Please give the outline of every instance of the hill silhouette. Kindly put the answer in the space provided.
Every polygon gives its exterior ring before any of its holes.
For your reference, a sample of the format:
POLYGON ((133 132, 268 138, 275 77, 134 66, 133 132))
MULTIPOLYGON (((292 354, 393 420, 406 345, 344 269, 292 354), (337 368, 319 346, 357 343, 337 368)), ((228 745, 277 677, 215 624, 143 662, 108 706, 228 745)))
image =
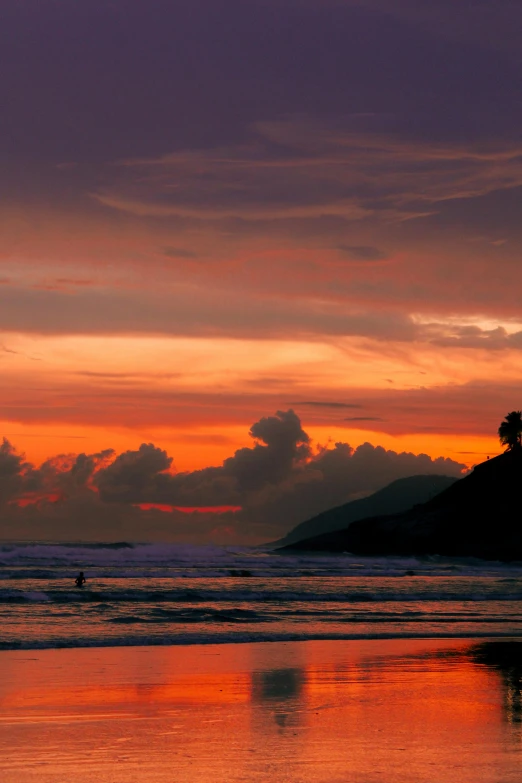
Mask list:
POLYGON ((348 502, 321 513, 299 524, 280 540, 273 543, 280 546, 292 544, 306 538, 343 529, 355 521, 372 516, 402 512, 408 510, 413 506, 427 501, 435 496, 455 482, 457 478, 441 475, 417 475, 398 479, 376 492, 364 498, 348 502))
POLYGON ((473 471, 427 502, 402 513, 371 517, 352 523, 348 528, 297 542, 288 547, 296 550, 337 552, 342 551, 372 555, 421 555, 472 556, 485 559, 509 561, 522 559, 522 449, 515 449, 475 466, 473 471))

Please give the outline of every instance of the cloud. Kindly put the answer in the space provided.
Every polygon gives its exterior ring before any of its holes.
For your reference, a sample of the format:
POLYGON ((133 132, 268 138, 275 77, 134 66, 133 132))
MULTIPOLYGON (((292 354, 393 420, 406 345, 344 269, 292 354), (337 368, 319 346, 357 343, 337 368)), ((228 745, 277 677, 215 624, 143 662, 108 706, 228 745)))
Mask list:
MULTIPOLYGON (((338 216, 346 220, 358 221, 371 216, 373 210, 363 208, 353 200, 344 199, 316 204, 290 204, 274 203, 270 205, 259 203, 246 203, 239 200, 236 204, 224 205, 221 199, 210 205, 191 205, 185 201, 166 203, 166 199, 159 192, 157 200, 155 194, 150 194, 148 199, 129 198, 124 195, 105 193, 93 193, 93 197, 105 206, 140 217, 148 217, 163 218, 176 217, 207 221, 235 219, 237 218, 252 221, 263 221, 317 218, 325 216, 338 216)), ((405 220, 416 215, 404 213, 397 216, 405 220)))
POLYGON ((300 521, 333 506, 372 492, 397 478, 417 474, 443 474, 460 476, 465 466, 452 460, 390 451, 366 443, 354 449, 347 443, 337 442, 333 448, 313 446, 298 417, 291 409, 259 419, 250 429, 253 446, 238 450, 220 466, 182 473, 173 472, 173 461, 166 451, 150 443, 117 455, 110 448, 94 454, 59 455, 46 461, 39 468, 29 465, 7 440, 0 449, 0 477, 1 537, 48 539, 66 536, 68 540, 145 540, 224 541, 224 528, 232 532, 232 541, 258 543, 279 537, 300 521), (208 513, 208 507, 223 509, 223 513, 208 513))
MULTIPOLYGON (((460 349, 478 349, 492 351, 522 350, 522 330, 517 308, 517 287, 500 285, 497 293, 491 284, 492 307, 496 310, 501 293, 505 297, 504 310, 512 306, 513 315, 488 317, 491 326, 482 326, 483 316, 471 314, 408 314, 407 308, 419 311, 418 303, 399 280, 383 277, 381 281, 367 282, 354 280, 350 284, 317 282, 317 293, 274 291, 243 290, 234 282, 220 281, 211 286, 184 281, 167 283, 155 290, 135 287, 107 289, 84 288, 71 293, 61 290, 38 290, 14 286, 7 291, 0 290, 0 331, 52 335, 66 334, 103 335, 154 335, 198 337, 308 341, 333 337, 364 337, 383 343, 413 343, 460 349), (495 326, 496 319, 503 321, 495 326)), ((480 277, 469 285, 482 286, 480 277)), ((478 301, 482 295, 477 287, 474 295, 478 301)), ((19 352, 9 349, 6 358, 19 352)), ((93 377, 97 371, 86 369, 93 377)), ((25 354, 35 362, 37 357, 25 354)), ((435 301, 428 308, 438 307, 435 301)))
POLYGON ((364 261, 371 262, 380 261, 388 258, 388 254, 378 248, 364 245, 358 246, 342 245, 338 245, 337 249, 350 258, 356 261, 364 261))
POLYGON ((27 465, 23 475, 23 489, 21 497, 26 500, 30 501, 51 496, 55 496, 67 499, 80 495, 86 498, 93 488, 93 480, 95 473, 108 465, 114 458, 115 453, 113 449, 106 449, 100 452, 92 454, 60 454, 45 460, 39 468, 35 468, 31 465, 27 465))
POLYGON ((306 432, 302 429, 300 419, 291 409, 287 411, 278 411, 275 416, 265 417, 254 424, 250 430, 251 437, 258 441, 253 448, 245 448, 238 450, 232 458, 225 460, 223 467, 226 473, 234 477, 241 491, 261 490, 267 484, 278 484, 287 479, 295 468, 310 456, 310 439, 306 432))
POLYGON ((301 428, 299 419, 293 411, 279 411, 275 416, 262 418, 251 427, 250 435, 256 441, 254 447, 238 449, 232 457, 226 459, 220 468, 210 467, 187 474, 172 475, 167 472, 172 462, 165 452, 149 444, 142 444, 139 450, 126 452, 118 457, 114 463, 97 475, 96 482, 102 499, 109 502, 123 499, 127 502, 167 504, 174 506, 208 506, 241 505, 248 493, 261 490, 267 485, 275 485, 285 480, 291 473, 295 465, 310 456, 309 437, 301 428))
POLYGON ((16 131, 5 136, 7 154, 15 160, 50 160, 61 175, 71 174, 71 166, 111 159, 117 149, 140 156, 191 143, 198 149, 214 137, 226 144, 241 136, 246 123, 287 114, 381 119, 383 115, 423 133, 443 134, 451 126, 466 135, 474 126, 476 104, 484 113, 483 124, 488 130, 495 120, 508 129, 517 108, 515 99, 510 112, 484 111, 488 104, 497 110, 518 94, 520 53, 516 44, 520 18, 519 4, 502 0, 475 2, 472 10, 449 3, 372 0, 259 0, 197 1, 197 10, 160 1, 152 15, 146 0, 130 0, 124 5, 90 0, 88 11, 80 4, 58 2, 45 7, 36 0, 29 0, 21 6, 13 3, 6 11, 2 45, 13 66, 13 78, 0 97, 16 131), (37 116, 40 122, 37 147, 30 127, 37 116), (26 99, 21 103, 16 99, 24 87, 26 99), (140 38, 139 58, 133 42, 140 38), (80 59, 76 42, 83 41, 80 59), (515 62, 505 61, 506 49, 515 62), (60 23, 69 31, 65 40, 60 23), (55 59, 47 57, 49 50, 56 52, 55 59))
POLYGON ((378 421, 381 422, 384 420, 380 417, 372 416, 360 416, 358 417, 349 417, 344 419, 344 421, 359 422, 374 422, 378 421))
POLYGON ((309 337, 314 334, 357 334, 403 340, 413 339, 416 329, 410 317, 392 311, 375 314, 370 310, 348 309, 345 304, 302 298, 278 296, 269 297, 228 288, 218 284, 210 288, 200 284, 180 283, 155 291, 145 289, 81 290, 73 294, 60 291, 13 288, 6 292, 0 291, 0 330, 44 334, 154 334, 200 336, 225 336, 257 339, 299 337, 309 337))
POLYGON ((440 324, 435 323, 423 325, 422 332, 428 341, 435 345, 443 347, 453 347, 491 350, 496 351, 522 348, 522 330, 509 333, 504 327, 500 326, 491 329, 481 328, 475 325, 447 324, 440 324))
POLYGON ((167 478, 166 472, 171 466, 172 460, 165 451, 151 444, 142 444, 137 451, 127 451, 117 457, 112 464, 98 474, 96 483, 102 498, 116 500, 123 499, 127 501, 149 495, 158 491, 157 483, 167 478))
MULTIPOLYGON (((498 413, 518 406, 516 384, 522 340, 519 275, 522 244, 521 46, 522 5, 514 0, 476 0, 473 4, 439 0, 198 0, 188 3, 158 2, 152 14, 146 0, 77 3, 26 1, 3 5, 0 41, 11 75, 0 84, 0 105, 10 124, 1 127, 0 235, 0 325, 8 351, 0 350, 4 372, 0 400, 7 421, 28 424, 88 424, 96 433, 114 426, 119 444, 132 431, 153 442, 172 425, 193 433, 253 422, 259 411, 273 411, 301 398, 311 425, 381 430, 389 434, 439 432, 491 434, 498 413), (179 370, 179 376, 154 375, 141 335, 152 343, 171 337, 172 355, 156 366, 179 370), (227 353, 227 371, 211 372, 199 353, 199 338, 214 342, 208 356, 227 353), (97 348, 82 365, 72 349, 79 335, 98 336, 97 348), (348 399, 360 417, 327 402, 348 399), (429 369, 426 390, 416 389, 417 373, 429 369), (114 341, 125 335, 125 347, 112 363, 114 341), (394 380, 393 389, 381 389, 385 376, 394 380), (179 361, 181 341, 191 346, 179 361), (242 365, 248 340, 249 369, 242 365)), ((247 452, 230 466, 172 481, 172 468, 148 475, 150 491, 190 501, 198 488, 202 497, 242 502, 242 495, 268 494, 297 478, 284 461, 272 464, 285 478, 246 490, 237 476, 250 459, 261 477, 267 451, 247 452)), ((135 487, 107 476, 106 496, 121 490, 123 510, 135 487)), ((48 467, 48 485, 68 470, 48 467)), ((299 482, 312 480, 301 465, 299 482)))
MULTIPOLYGON (((437 211, 441 203, 449 200, 478 198, 494 192, 522 187, 522 148, 519 143, 507 141, 441 142, 407 140, 398 135, 367 132, 361 134, 302 120, 276 120, 257 124, 252 130, 252 142, 234 147, 178 152, 157 158, 124 161, 117 186, 93 193, 93 197, 106 206, 135 215, 163 218, 175 216, 202 221, 228 220, 261 221, 339 217, 347 221, 399 222, 429 215, 437 211)), ((383 252, 372 246, 341 243, 338 248, 352 258, 365 261, 383 260, 383 252)))
POLYGON ((338 442, 331 448, 320 449, 299 475, 295 477, 295 483, 280 487, 280 492, 264 499, 266 500, 251 511, 259 521, 266 516, 279 524, 280 531, 287 520, 295 524, 327 509, 376 491, 394 480, 412 475, 431 474, 461 476, 464 466, 452 460, 443 458, 433 459, 424 454, 400 453, 367 443, 353 449, 348 443, 338 442))
POLYGON ((19 354, 19 352, 9 348, 6 346, 0 343, 0 351, 3 353, 17 355, 19 354))
POLYGON ((363 406, 361 404, 353 403, 348 403, 333 401, 304 401, 300 402, 295 402, 290 404, 302 407, 309 407, 326 408, 335 409, 356 408, 360 408, 363 406))
POLYGON ((13 497, 21 490, 23 483, 23 476, 27 466, 24 462, 24 457, 16 451, 10 442, 4 437, 0 448, 0 505, 13 497))
POLYGON ((193 251, 182 248, 167 246, 162 249, 163 256, 164 255, 171 258, 192 259, 197 257, 197 254, 193 251))

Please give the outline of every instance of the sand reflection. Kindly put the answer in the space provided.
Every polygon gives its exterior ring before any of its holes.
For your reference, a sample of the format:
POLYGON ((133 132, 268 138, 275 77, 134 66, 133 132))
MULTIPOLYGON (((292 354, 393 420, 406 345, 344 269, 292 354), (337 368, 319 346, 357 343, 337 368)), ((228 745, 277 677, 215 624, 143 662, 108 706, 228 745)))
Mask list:
POLYGON ((511 724, 522 724, 522 644, 514 644, 508 641, 496 640, 482 643, 470 649, 469 653, 471 658, 479 664, 499 672, 503 683, 503 706, 505 718, 511 724))
POLYGON ((0 778, 6 783, 71 783, 81 764, 82 777, 102 783, 167 783, 230 783, 266 781, 384 783, 519 783, 521 757, 522 677, 522 644, 517 642, 421 641, 394 641, 275 643, 175 648, 142 648, 0 653, 0 778))

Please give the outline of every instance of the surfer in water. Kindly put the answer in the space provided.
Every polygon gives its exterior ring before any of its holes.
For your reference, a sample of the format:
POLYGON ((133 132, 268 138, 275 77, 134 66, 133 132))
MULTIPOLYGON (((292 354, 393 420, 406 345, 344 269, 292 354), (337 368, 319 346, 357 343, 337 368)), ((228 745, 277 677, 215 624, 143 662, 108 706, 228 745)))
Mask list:
POLYGON ((75 582, 76 586, 80 588, 85 584, 86 580, 85 575, 84 577, 84 572, 80 572, 78 576, 76 577, 75 582))

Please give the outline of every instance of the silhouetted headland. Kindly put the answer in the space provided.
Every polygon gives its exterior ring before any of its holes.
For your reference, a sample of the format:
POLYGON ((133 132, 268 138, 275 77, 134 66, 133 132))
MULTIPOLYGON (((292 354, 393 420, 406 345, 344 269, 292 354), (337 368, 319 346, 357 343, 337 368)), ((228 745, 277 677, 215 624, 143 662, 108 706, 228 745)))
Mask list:
POLYGON ((418 475, 397 479, 376 492, 366 497, 348 502, 323 512, 301 523, 294 528, 283 538, 272 545, 286 546, 313 536, 344 529, 355 521, 372 516, 397 513, 406 511, 416 504, 424 503, 448 487, 456 481, 455 477, 440 475, 418 475))
POLYGON ((356 554, 379 555, 420 555, 471 556, 484 559, 505 561, 522 560, 522 449, 516 448, 476 466, 473 471, 427 502, 416 506, 404 513, 376 516, 353 522, 348 528, 303 540, 283 548, 305 551, 351 552, 356 554))

